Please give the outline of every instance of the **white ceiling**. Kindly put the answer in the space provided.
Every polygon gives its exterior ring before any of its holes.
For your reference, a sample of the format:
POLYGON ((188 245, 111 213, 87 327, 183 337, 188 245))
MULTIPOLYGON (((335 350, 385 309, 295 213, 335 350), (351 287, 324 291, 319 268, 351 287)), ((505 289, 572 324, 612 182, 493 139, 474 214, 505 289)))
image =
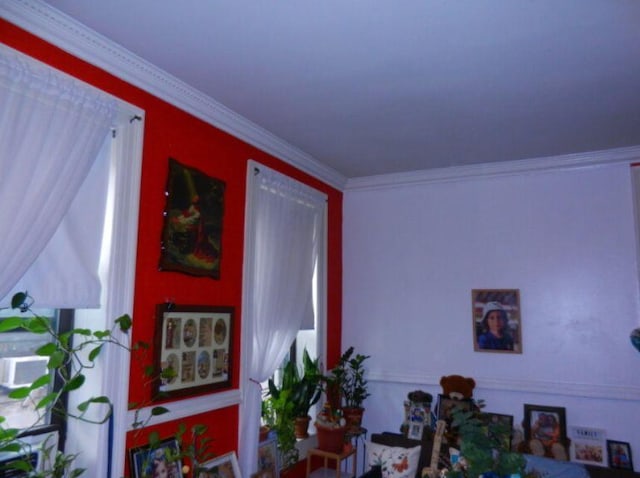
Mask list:
POLYGON ((541 157, 640 145, 640 0, 107 0, 49 0, 45 2, 183 81, 349 178, 452 166, 541 157))

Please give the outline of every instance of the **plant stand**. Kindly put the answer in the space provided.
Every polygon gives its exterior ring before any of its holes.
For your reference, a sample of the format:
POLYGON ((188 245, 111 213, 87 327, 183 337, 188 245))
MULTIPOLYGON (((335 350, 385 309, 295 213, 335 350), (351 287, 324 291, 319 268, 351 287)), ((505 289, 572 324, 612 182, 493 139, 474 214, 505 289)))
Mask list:
POLYGON ((312 449, 307 452, 307 467, 306 478, 356 478, 357 447, 352 447, 350 450, 338 453, 329 452, 318 449, 312 449), (312 457, 315 456, 322 458, 323 466, 311 472, 312 457), (348 470, 348 463, 345 461, 351 457, 351 471, 348 470))

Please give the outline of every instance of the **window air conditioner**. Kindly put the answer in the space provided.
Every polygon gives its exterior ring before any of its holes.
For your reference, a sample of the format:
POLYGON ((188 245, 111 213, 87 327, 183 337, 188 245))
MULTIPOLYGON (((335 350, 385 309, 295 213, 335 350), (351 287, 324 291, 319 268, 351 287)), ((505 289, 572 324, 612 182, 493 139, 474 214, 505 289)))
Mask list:
POLYGON ((48 358, 39 356, 28 356, 24 357, 8 357, 0 359, 0 385, 9 388, 15 388, 29 385, 37 378, 47 373, 47 366, 48 358))

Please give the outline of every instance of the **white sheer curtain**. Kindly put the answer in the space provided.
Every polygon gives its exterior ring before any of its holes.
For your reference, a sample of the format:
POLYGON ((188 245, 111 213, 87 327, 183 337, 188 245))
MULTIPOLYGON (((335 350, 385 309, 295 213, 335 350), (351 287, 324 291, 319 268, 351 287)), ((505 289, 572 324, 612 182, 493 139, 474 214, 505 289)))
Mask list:
POLYGON ((240 461, 243 476, 247 476, 256 471, 258 436, 260 417, 261 389, 258 384, 266 380, 283 360, 304 319, 313 314, 312 281, 326 203, 326 195, 255 162, 249 161, 247 196, 245 267, 245 284, 243 306, 243 329, 245 329, 242 360, 247 362, 243 379, 243 400, 240 412, 240 461))
POLYGON ((53 235, 85 179, 107 136, 117 110, 117 104, 115 99, 77 80, 31 59, 5 46, 0 44, 0 205, 0 298, 4 298, 33 263, 53 235))

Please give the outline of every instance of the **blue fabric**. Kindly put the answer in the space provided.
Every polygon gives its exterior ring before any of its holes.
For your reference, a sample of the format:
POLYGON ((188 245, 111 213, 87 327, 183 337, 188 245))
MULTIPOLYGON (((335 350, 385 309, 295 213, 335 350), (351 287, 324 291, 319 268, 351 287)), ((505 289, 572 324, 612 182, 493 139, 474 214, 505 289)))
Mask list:
POLYGON ((531 455, 525 455, 527 472, 536 471, 540 473, 543 478, 589 478, 589 472, 580 464, 556 460, 548 458, 531 455))

